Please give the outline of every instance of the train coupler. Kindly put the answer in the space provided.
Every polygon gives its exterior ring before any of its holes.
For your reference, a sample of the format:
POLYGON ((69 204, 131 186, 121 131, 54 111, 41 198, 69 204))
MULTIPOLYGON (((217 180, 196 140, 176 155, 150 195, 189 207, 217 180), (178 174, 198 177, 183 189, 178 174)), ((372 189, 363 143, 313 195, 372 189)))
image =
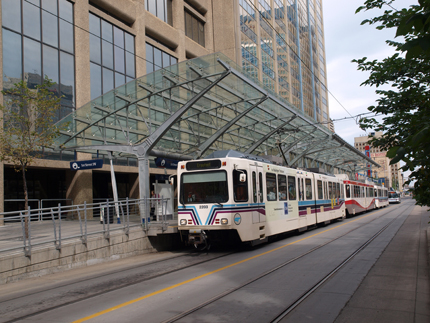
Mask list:
POLYGON ((198 249, 203 249, 208 246, 207 236, 204 230, 198 229, 193 229, 195 230, 190 230, 188 236, 188 244, 193 245, 198 249))

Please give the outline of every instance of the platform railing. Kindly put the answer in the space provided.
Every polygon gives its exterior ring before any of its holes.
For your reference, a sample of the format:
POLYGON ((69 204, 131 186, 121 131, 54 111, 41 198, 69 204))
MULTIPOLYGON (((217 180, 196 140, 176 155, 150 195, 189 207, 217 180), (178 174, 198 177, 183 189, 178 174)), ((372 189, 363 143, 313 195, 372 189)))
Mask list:
POLYGON ((63 241, 73 239, 80 239, 85 246, 90 235, 102 234, 104 238, 110 239, 111 233, 121 231, 128 236, 131 227, 140 227, 146 232, 154 225, 161 226, 162 231, 167 230, 168 216, 165 212, 167 208, 168 199, 162 198, 134 199, 123 199, 116 202, 111 200, 95 203, 86 203, 79 205, 63 205, 59 203, 56 207, 22 210, 2 213, 5 229, 13 229, 22 236, 22 244, 18 242, 15 246, 3 247, 0 243, 0 252, 4 252, 23 249, 26 256, 31 256, 32 247, 43 245, 55 245, 56 249, 61 250, 63 241), (151 214, 144 214, 148 204, 155 205, 158 211, 156 218, 151 218, 151 214), (43 234, 49 238, 36 242, 32 238, 39 236, 37 230, 42 230, 41 223, 43 223, 43 234), (64 227, 67 222, 67 231, 64 227), (50 220, 52 226, 48 225, 50 220))

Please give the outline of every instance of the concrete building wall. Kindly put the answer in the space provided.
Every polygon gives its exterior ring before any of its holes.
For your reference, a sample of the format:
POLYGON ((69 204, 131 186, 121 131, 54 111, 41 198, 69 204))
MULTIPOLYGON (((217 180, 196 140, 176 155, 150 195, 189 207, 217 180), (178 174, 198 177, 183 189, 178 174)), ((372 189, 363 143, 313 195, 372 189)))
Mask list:
MULTIPOLYGON (((165 0, 172 5, 171 12, 172 22, 168 23, 146 10, 146 3, 152 0, 66 0, 73 4, 74 34, 75 108, 79 109, 91 101, 91 90, 90 17, 91 13, 129 34, 134 36, 135 54, 135 74, 137 78, 148 73, 147 66, 147 43, 175 58, 178 62, 220 51, 243 68, 242 45, 243 36, 241 29, 240 17, 243 13, 239 0, 176 0, 165 0), (189 13, 197 20, 204 24, 204 46, 187 36, 185 17, 185 11, 189 13)), ((57 160, 45 159, 36 161, 30 168, 63 169, 66 175, 67 197, 73 199, 75 204, 85 201, 92 202, 92 170, 82 171, 73 173, 70 169, 68 160, 57 160)), ((137 167, 129 166, 115 166, 115 171, 129 173, 130 197, 138 197, 137 167)), ((255 7, 258 24, 255 31, 258 35, 258 58, 262 60, 261 43, 261 25, 258 12, 259 0, 247 0, 249 5, 255 7)), ((0 213, 4 207, 4 167, 0 163, 0 213)), ((288 27, 285 34, 285 41, 290 45, 292 40, 288 37, 289 23, 286 13, 283 21, 288 27)), ((150 168, 150 174, 170 174, 175 172, 150 168)), ((312 0, 314 5, 313 14, 323 10, 318 1, 312 0)), ((0 65, 3 61, 3 44, 0 32, 0 65)), ((275 6, 275 1, 265 1, 270 7, 273 14, 275 6)), ((275 37, 272 37, 274 52, 274 60, 277 61, 275 37)), ((278 25, 272 14, 271 23, 274 30, 278 25)), ((108 175, 110 168, 106 165, 100 170, 108 175)), ((280 87, 276 84, 279 80, 275 76, 275 90, 279 91, 280 87)), ((291 64, 289 51, 284 58, 291 64)), ((84 158, 94 158, 90 155, 78 155, 84 158)), ((283 0, 286 9, 289 5, 289 1, 283 0)), ((259 68, 261 82, 262 64, 259 68)), ((291 92, 287 97, 293 101, 291 92)), ((289 83, 294 83, 289 75, 289 83)), ((274 70, 278 74, 278 69, 275 65, 274 70)), ((316 74, 321 80, 322 75, 316 74)))

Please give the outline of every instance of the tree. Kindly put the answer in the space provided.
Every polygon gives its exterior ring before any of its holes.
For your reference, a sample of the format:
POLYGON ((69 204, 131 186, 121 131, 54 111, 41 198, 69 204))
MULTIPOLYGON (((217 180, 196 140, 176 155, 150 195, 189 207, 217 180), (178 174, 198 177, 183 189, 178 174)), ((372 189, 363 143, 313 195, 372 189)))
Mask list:
MULTIPOLYGON (((4 101, 4 105, 0 105, 0 110, 2 114, 0 121, 3 126, 0 130, 0 161, 10 161, 14 166, 15 170, 22 173, 25 202, 25 210, 28 210, 28 193, 26 177, 26 171, 29 165, 33 163, 36 158, 42 158, 43 147, 49 147, 53 145, 55 138, 59 136, 61 130, 68 125, 60 127, 53 123, 56 111, 62 106, 60 104, 61 98, 50 90, 55 84, 45 77, 45 81, 34 89, 29 89, 26 82, 22 81, 16 84, 10 89, 2 91, 4 101)), ((28 220, 26 217, 26 234, 28 237, 28 220)))
POLYGON ((357 11, 386 8, 383 14, 372 19, 364 20, 362 24, 376 25, 376 29, 395 28, 397 42, 389 40, 385 42, 395 50, 394 54, 380 61, 375 60, 371 61, 366 58, 352 60, 358 64, 358 70, 370 72, 370 77, 361 85, 374 86, 379 97, 376 105, 368 107, 368 110, 382 117, 382 121, 369 117, 360 119, 360 128, 365 129, 372 129, 385 132, 383 137, 370 140, 372 145, 388 151, 387 156, 392 159, 390 164, 394 164, 402 160, 406 164, 402 167, 402 171, 412 171, 406 184, 414 182, 414 195, 418 205, 430 206, 430 76, 430 0, 418 0, 419 4, 399 10, 394 9, 391 5, 396 1, 368 0, 357 11))

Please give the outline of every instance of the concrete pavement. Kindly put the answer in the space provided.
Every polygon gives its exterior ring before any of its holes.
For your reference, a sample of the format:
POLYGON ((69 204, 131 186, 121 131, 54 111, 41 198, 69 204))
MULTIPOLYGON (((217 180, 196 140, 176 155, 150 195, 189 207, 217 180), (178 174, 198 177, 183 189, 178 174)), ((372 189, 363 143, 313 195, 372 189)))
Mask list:
POLYGON ((430 322, 430 281, 429 276, 430 272, 429 261, 430 239, 430 231, 429 226, 430 214, 425 207, 414 206, 413 210, 361 284, 335 321, 336 323, 375 322, 381 323, 404 322, 430 322))

